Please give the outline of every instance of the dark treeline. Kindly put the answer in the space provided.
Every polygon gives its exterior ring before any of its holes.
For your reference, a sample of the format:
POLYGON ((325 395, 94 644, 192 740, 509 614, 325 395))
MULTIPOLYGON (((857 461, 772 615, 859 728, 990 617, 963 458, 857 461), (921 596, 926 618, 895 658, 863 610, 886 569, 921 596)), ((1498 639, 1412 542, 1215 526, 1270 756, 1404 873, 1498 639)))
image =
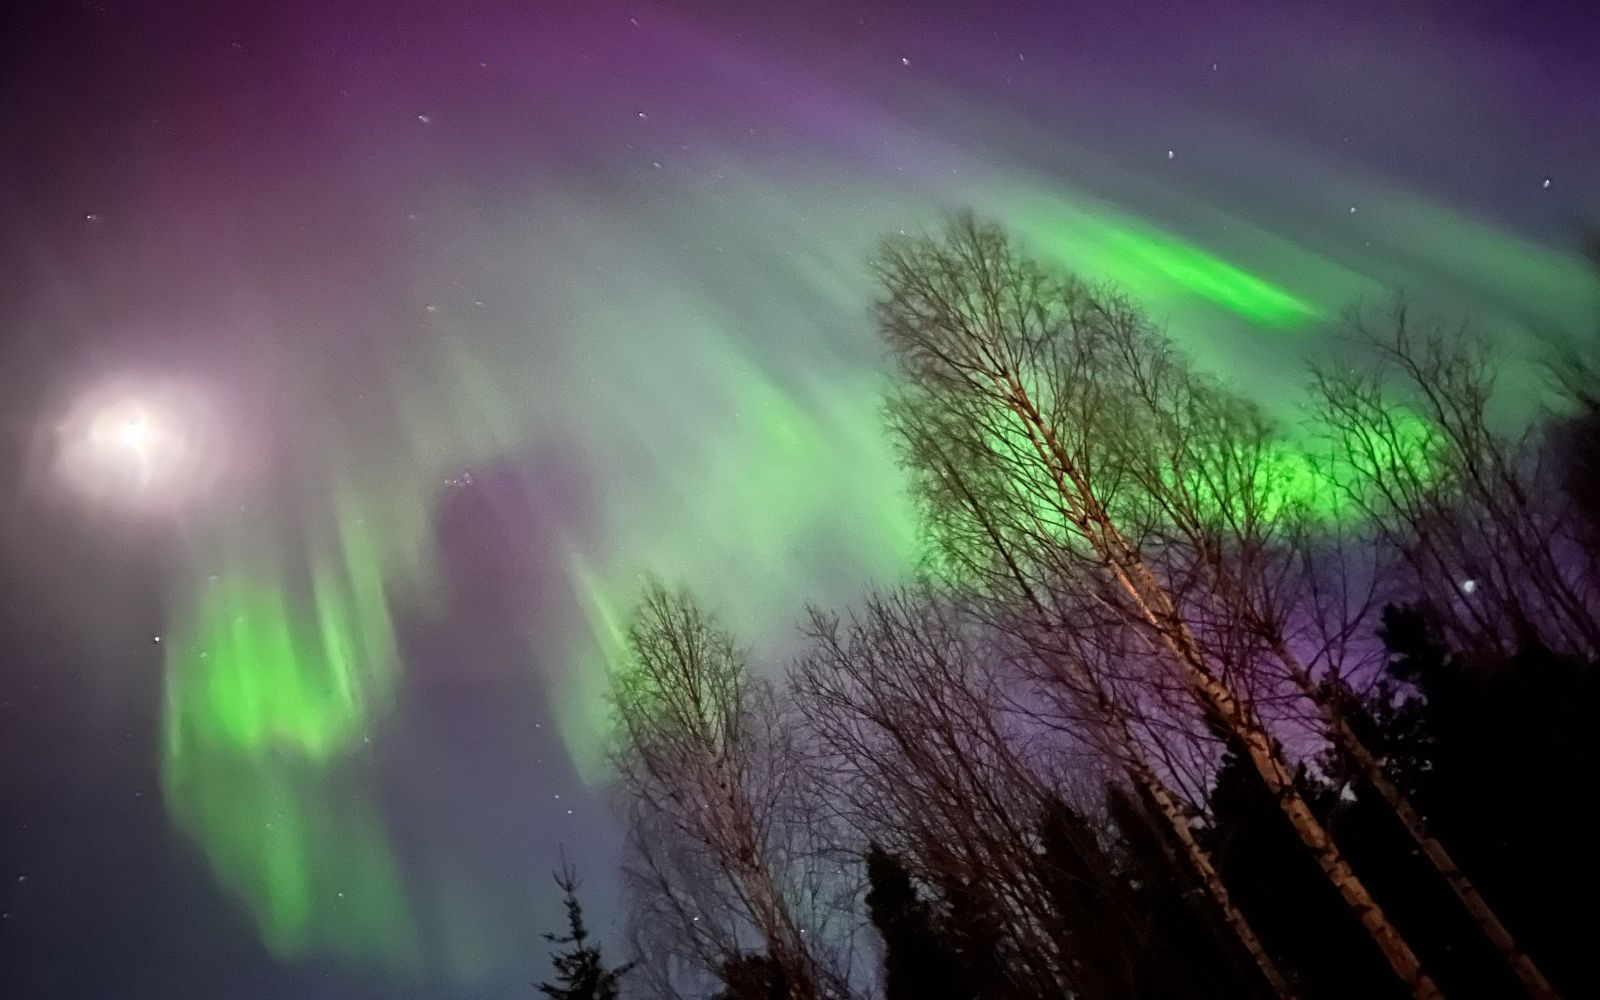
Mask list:
POLYGON ((1532 425, 1495 390, 1501 360, 1479 339, 1426 327, 1403 310, 1357 322, 1336 363, 1311 370, 1300 416, 1270 414, 1191 362, 1126 298, 1039 265, 997 228, 964 216, 937 235, 887 241, 873 262, 881 293, 874 315, 896 365, 886 418, 923 517, 928 551, 917 578, 844 612, 810 611, 807 652, 785 673, 753 669, 725 629, 687 593, 652 584, 630 623, 615 686, 618 769, 628 808, 634 995, 735 1000, 946 1000, 1600 996, 1600 870, 1592 835, 1599 750, 1599 382, 1576 353, 1552 368, 1545 417, 1532 425))

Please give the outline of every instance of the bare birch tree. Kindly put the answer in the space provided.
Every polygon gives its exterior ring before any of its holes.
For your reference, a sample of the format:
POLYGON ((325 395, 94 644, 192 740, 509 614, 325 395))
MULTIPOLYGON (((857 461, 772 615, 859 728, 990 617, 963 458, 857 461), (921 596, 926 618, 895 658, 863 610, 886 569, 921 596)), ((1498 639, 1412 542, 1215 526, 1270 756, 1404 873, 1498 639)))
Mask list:
POLYGON ((1406 310, 1398 309, 1384 330, 1362 322, 1357 330, 1369 363, 1361 367, 1321 368, 1315 375, 1315 403, 1345 477, 1346 496, 1364 512, 1378 539, 1396 556, 1407 589, 1421 598, 1457 645, 1504 655, 1532 643, 1592 658, 1600 654, 1600 580, 1559 477, 1549 465, 1550 450, 1534 431, 1510 432, 1494 411, 1498 360, 1485 344, 1466 333, 1419 326, 1406 310))
MULTIPOLYGON (((1158 802, 1201 881, 1226 923, 1238 920, 1245 945, 1272 992, 1287 997, 1291 990, 1232 903, 1176 800, 1148 767, 1133 769, 1121 753, 1106 754, 1103 714, 1069 719, 1068 742, 1038 707, 1040 692, 1022 675, 1007 669, 1006 639, 986 624, 967 621, 942 594, 920 587, 874 598, 846 624, 824 614, 813 615, 814 650, 797 667, 793 681, 860 836, 889 845, 923 866, 931 883, 949 877, 986 880, 1004 911, 1009 964, 1027 980, 1013 984, 1014 993, 1050 996, 1072 989, 1078 970, 1057 943, 1071 936, 1039 875, 1035 824, 1054 796, 1081 799, 1086 790, 1073 784, 1088 774, 1096 791, 1107 778, 1129 777, 1144 796, 1158 802)), ((1122 751, 1139 757, 1131 739, 1124 734, 1122 751)), ((1060 684, 1053 672, 1043 679, 1051 687, 1060 684)))
MULTIPOLYGON (((1237 741, 1308 851, 1402 981, 1420 999, 1441 995, 1407 942, 1383 912, 1305 802, 1250 696, 1208 651, 1185 614, 1181 595, 1145 554, 1146 533, 1156 520, 1149 492, 1137 488, 1105 442, 1126 437, 1139 414, 1098 362, 1107 331, 1137 319, 1125 302, 1051 275, 1014 250, 1003 233, 968 216, 955 221, 941 239, 917 238, 887 241, 875 263, 885 293, 878 306, 879 327, 897 355, 904 385, 898 405, 902 423, 927 422, 952 441, 990 495, 1001 497, 1011 523, 1031 521, 1052 555, 1069 554, 1077 563, 1071 579, 1113 618, 1141 630, 1164 668, 1150 682, 1174 681, 1188 692, 1204 714, 1237 741)), ((945 506, 956 515, 945 534, 956 543, 982 539, 967 508, 945 506)))
MULTIPOLYGON (((1159 717, 1157 728, 1169 734, 1173 725, 1172 694, 1147 674, 1130 675, 1128 665, 1150 655, 1146 642, 1128 642, 1125 620, 1106 607, 1100 592, 1083 589, 1082 554, 1062 545, 1064 522, 1048 499, 1009 491, 1013 481, 994 475, 994 467, 956 451, 970 440, 939 423, 942 415, 907 394, 895 399, 889 415, 936 535, 934 571, 948 582, 965 581, 969 610, 1000 635, 1010 636, 1026 663, 1046 680, 1046 701, 1061 708, 1060 721, 1075 740, 1090 739, 1156 811, 1222 919, 1276 996, 1291 997, 1294 992, 1227 889, 1210 855, 1199 843, 1182 800, 1204 801, 1203 790, 1180 797, 1169 786, 1181 769, 1173 757, 1176 742, 1169 738, 1141 739, 1138 730, 1159 717)), ((1010 428, 1003 423, 986 430, 987 440, 1006 441, 1010 428)), ((981 427, 993 414, 979 408, 965 427, 981 427)))
POLYGON ((795 816, 799 763, 771 685, 751 675, 731 636, 687 595, 651 582, 627 630, 627 660, 615 674, 614 694, 620 742, 615 757, 621 786, 630 803, 629 878, 655 961, 639 970, 665 995, 674 995, 670 979, 675 968, 715 979, 757 946, 781 971, 790 1000, 812 1000, 841 993, 836 978, 813 945, 822 935, 806 924, 806 864, 811 854, 802 817, 795 816))
POLYGON ((1070 990, 1046 930, 1052 914, 1034 872, 1033 827, 1050 789, 1048 752, 1006 707, 1011 696, 1001 675, 980 671, 969 638, 936 607, 905 594, 872 597, 848 624, 814 611, 810 628, 812 648, 794 668, 792 683, 816 739, 817 765, 828 773, 842 817, 861 843, 875 842, 908 859, 934 884, 950 879, 984 888, 1006 917, 998 931, 1008 945, 1005 972, 1014 979, 1005 991, 1015 996, 1054 996, 1070 990))
MULTIPOLYGON (((1184 588, 1185 615, 1220 663, 1254 665, 1257 651, 1315 708, 1322 733, 1357 767, 1527 991, 1541 1000, 1556 998, 1552 985, 1441 843, 1429 833, 1425 818, 1395 783, 1346 715, 1339 664, 1320 682, 1302 651, 1312 644, 1294 629, 1293 619, 1312 595, 1297 571, 1307 563, 1296 556, 1315 543, 1316 528, 1304 499, 1291 494, 1282 478, 1299 470, 1282 435, 1259 409, 1198 372, 1152 330, 1125 320, 1106 325, 1101 372, 1143 411, 1121 426, 1116 461, 1159 506, 1167 534, 1159 540, 1163 576, 1200 580, 1201 586, 1184 588), (1227 640, 1242 632, 1248 649, 1227 640)), ((1482 424, 1482 406, 1456 406, 1458 430, 1440 430, 1439 438, 1465 442, 1454 451, 1501 465, 1497 486, 1481 502, 1489 521, 1510 520, 1505 529, 1518 559, 1548 554, 1548 544, 1527 535, 1540 524, 1518 499, 1513 463, 1482 424)), ((1458 361, 1413 359, 1409 372, 1448 373, 1432 385, 1437 397, 1466 397, 1474 379, 1463 355, 1458 361)), ((1559 584, 1532 586, 1551 620, 1564 621, 1583 606, 1559 584)), ((1415 482, 1408 494, 1420 497, 1429 486, 1415 482)), ((1522 572, 1554 568, 1548 558, 1522 572)), ((1357 614, 1340 631, 1368 622, 1357 614)), ((1434 406, 1442 424, 1446 407, 1434 406)), ((1413 358, 1401 339, 1402 356, 1413 358)))

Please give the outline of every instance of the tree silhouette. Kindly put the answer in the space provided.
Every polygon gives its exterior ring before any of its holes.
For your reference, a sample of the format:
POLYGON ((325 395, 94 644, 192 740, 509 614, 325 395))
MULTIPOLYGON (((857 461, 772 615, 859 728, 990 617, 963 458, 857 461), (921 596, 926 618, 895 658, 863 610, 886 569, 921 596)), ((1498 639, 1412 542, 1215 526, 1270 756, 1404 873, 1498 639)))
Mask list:
POLYGON ((618 1000, 620 993, 620 979, 634 966, 632 962, 613 968, 606 968, 599 945, 589 944, 590 935, 584 922, 581 904, 577 896, 578 881, 572 865, 565 865, 553 878, 562 891, 568 926, 565 935, 546 933, 544 939, 565 948, 552 954, 551 958, 558 983, 537 983, 537 991, 554 1000, 618 1000))
POLYGON ((1600 794, 1591 780, 1573 778, 1600 768, 1600 738, 1593 721, 1600 712, 1600 673, 1593 662, 1532 643, 1513 654, 1452 652, 1427 611, 1413 605, 1384 609, 1382 636, 1390 654, 1383 680, 1366 701, 1377 738, 1398 777, 1412 785, 1444 837, 1454 844, 1492 898, 1502 900, 1508 919, 1530 943, 1568 995, 1587 995, 1600 988, 1600 980, 1589 957, 1589 944, 1600 935, 1600 917, 1591 903, 1600 893, 1600 871, 1590 839, 1591 818, 1600 808, 1600 794))
POLYGON ((724 984, 723 990, 716 995, 715 1000, 788 1000, 791 996, 790 983, 781 964, 765 955, 750 953, 740 955, 727 961, 721 969, 721 977, 724 984))
POLYGON ((933 907, 921 897, 901 861, 875 844, 869 846, 866 862, 869 890, 866 896, 868 915, 884 941, 884 1000, 965 1000, 972 995, 963 989, 959 971, 938 925, 933 907))
MULTIPOLYGON (((686 589, 672 590, 652 579, 626 628, 626 648, 612 678, 618 737, 613 756, 619 784, 631 798, 627 874, 638 905, 652 918, 650 950, 679 955, 703 979, 716 979, 753 946, 783 969, 783 982, 791 1000, 812 1000, 835 973, 811 945, 827 920, 816 904, 827 884, 816 875, 815 830, 809 822, 792 722, 780 704, 772 681, 751 669, 746 655, 715 615, 702 609, 686 589)), ((656 973, 647 963, 642 973, 649 978, 656 973)))

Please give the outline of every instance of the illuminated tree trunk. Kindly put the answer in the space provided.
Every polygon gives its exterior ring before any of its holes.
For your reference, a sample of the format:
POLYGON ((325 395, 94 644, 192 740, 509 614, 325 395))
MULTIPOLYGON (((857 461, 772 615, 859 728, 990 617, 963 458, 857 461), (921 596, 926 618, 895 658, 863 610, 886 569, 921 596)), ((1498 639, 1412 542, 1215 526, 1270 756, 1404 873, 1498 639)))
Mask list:
POLYGON ((1326 689, 1317 685, 1309 670, 1286 644, 1280 629, 1265 619, 1242 592, 1237 580, 1219 566, 1214 564, 1216 582, 1233 604, 1232 613, 1250 618, 1291 679, 1316 708, 1324 722, 1329 739, 1354 762, 1364 779, 1378 792, 1428 862, 1448 886, 1489 943, 1514 974, 1530 997, 1540 1000, 1560 1000, 1558 994, 1531 957, 1522 948, 1444 846, 1429 833, 1426 820, 1389 777, 1380 761, 1349 723, 1343 709, 1335 703, 1326 689))
MULTIPOLYGON (((1583 656, 1600 646, 1592 605, 1563 572, 1561 553, 1549 534, 1548 514, 1538 502, 1536 482, 1525 480, 1518 450, 1499 439, 1487 416, 1492 393, 1492 359, 1466 342, 1448 342, 1411 330, 1404 309, 1395 313, 1393 334, 1369 341, 1416 391, 1458 493, 1444 501, 1413 463, 1375 460, 1379 453, 1403 454, 1407 443, 1389 421, 1393 411, 1383 393, 1364 387, 1358 378, 1319 373, 1317 384, 1327 419, 1345 435, 1361 477, 1385 499, 1382 507, 1364 504, 1364 510, 1413 570, 1416 584, 1437 608, 1458 607, 1470 627, 1451 629, 1475 643, 1506 651, 1523 637, 1501 633, 1500 625, 1538 620, 1583 656), (1456 584, 1475 563, 1486 570, 1478 600, 1452 603, 1456 584), (1441 582, 1452 591, 1442 601, 1432 587, 1441 582), (1516 580, 1529 587, 1525 594, 1506 582, 1516 580)), ((1267 635, 1290 677, 1316 706, 1333 740, 1393 811, 1400 823, 1531 997, 1553 1000, 1559 995, 1443 846, 1429 834, 1426 822, 1349 724, 1342 710, 1287 648, 1280 633, 1267 635)))
POLYGON ((1186 818, 1171 794, 1142 760, 1136 756, 1127 765, 1135 781, 1155 805, 1183 850, 1186 857, 1223 919, 1275 994, 1283 1000, 1295 1000, 1295 994, 1227 889, 1208 854, 1197 840, 1186 818))
POLYGON ((1003 475, 1020 475, 1026 485, 1014 497, 1026 506, 1038 491, 1049 491, 1066 530, 1088 547, 1092 562, 1129 604, 1117 612, 1128 625, 1151 630, 1156 645, 1170 654, 1170 665, 1203 712, 1236 739, 1305 848, 1413 996, 1422 1000, 1442 997, 1409 945, 1363 885, 1301 795, 1262 724, 1222 679, 1178 610, 1177 602, 1116 522, 1094 486, 1118 481, 1116 446, 1102 444, 1097 435, 1119 436, 1123 429, 1109 424, 1121 407, 1114 387, 1100 393, 1100 378, 1109 374, 1095 354, 1119 319, 1107 304, 1085 296, 1012 251, 1003 233, 968 216, 953 224, 943 245, 930 239, 887 244, 876 268, 890 295, 879 304, 880 324, 911 380, 944 415, 953 434, 992 406, 1011 413, 1026 436, 1025 455, 989 444, 983 428, 973 428, 967 447, 1003 475), (1082 434, 1083 462, 1077 460, 1056 433, 1055 419, 1082 434), (1037 399, 1026 388, 1031 382, 1043 386, 1037 399))
MULTIPOLYGON (((1095 715, 1117 745, 1122 762, 1132 780, 1155 805, 1225 923, 1279 1000, 1296 1000, 1296 995, 1233 898, 1208 854, 1196 838, 1181 807, 1146 760, 1124 716, 1081 664, 1066 664, 1060 668, 1071 675, 1068 685, 1089 697, 1095 715)), ((1051 618, 1023 573, 1002 534, 995 527, 974 497, 963 485, 956 470, 946 465, 944 470, 982 526, 1013 581, 1047 630, 1051 618)))
POLYGON ((1197 840, 1181 807, 1145 759, 1123 715, 1100 694, 1098 686, 1089 678, 1079 677, 1073 682, 1096 691, 1096 708, 1115 742, 1130 777, 1155 805, 1225 923, 1275 994, 1283 1000, 1295 1000, 1295 993, 1260 940, 1250 923, 1233 899, 1208 853, 1197 840))
POLYGON ((1169 649, 1185 680, 1198 699, 1235 736, 1304 846, 1387 960, 1392 970, 1418 1000, 1442 1000, 1443 995, 1424 970, 1417 956, 1363 884, 1306 803, 1261 725, 1212 671, 1197 640, 1179 615, 1170 594, 1098 503, 1014 373, 1000 374, 1012 410, 1024 423, 1085 540, 1093 547, 1139 614, 1169 649))
MULTIPOLYGON (((1145 486, 1178 515, 1173 519, 1187 542, 1198 554, 1210 585, 1222 596, 1227 617, 1266 642, 1296 686, 1314 704, 1324 722, 1326 737, 1355 763, 1506 964, 1534 1000, 1559 1000, 1551 985, 1444 848, 1428 831, 1426 823, 1360 738, 1329 690, 1316 684, 1311 673, 1289 647, 1268 579, 1249 555, 1275 546, 1250 513, 1238 519, 1222 517, 1217 528, 1208 527, 1207 506, 1227 509, 1235 500, 1246 504, 1271 475, 1271 468, 1256 463, 1236 482, 1209 465, 1205 448, 1193 449, 1163 418, 1186 430, 1199 423, 1214 428, 1225 455, 1268 454, 1274 439, 1248 409, 1232 408, 1233 397, 1176 366, 1153 374, 1136 371, 1128 380, 1136 387, 1140 408, 1153 417, 1168 460, 1167 476, 1146 474, 1145 486)), ((1493 439, 1487 428, 1470 420, 1456 441, 1482 443, 1493 439)), ((1502 517, 1520 541, 1533 517, 1517 506, 1514 516, 1502 517)), ((1471 372, 1460 357, 1450 369, 1458 389, 1471 372)), ((1486 464, 1499 459, 1501 453, 1483 443, 1486 464)), ((1538 545, 1516 544, 1516 552, 1537 552, 1538 545)), ((1407 342, 1402 333, 1397 349, 1404 356, 1407 342)), ((1412 362, 1411 370, 1418 373, 1432 368, 1412 362)), ((1490 496, 1481 505, 1495 509, 1490 496)), ((1477 413, 1469 405, 1458 412, 1477 413)), ((1425 493, 1418 482, 1412 492, 1425 493)))
POLYGON ((1391 808, 1408 834, 1463 906, 1495 950, 1508 965, 1529 995, 1540 1000, 1559 1000, 1559 996, 1532 958, 1525 952, 1441 843, 1428 832, 1426 821, 1389 777, 1381 763, 1347 721, 1344 714, 1323 689, 1315 685, 1308 671, 1282 643, 1275 643, 1276 652, 1296 683, 1318 708, 1336 745, 1353 760, 1363 776, 1391 808))

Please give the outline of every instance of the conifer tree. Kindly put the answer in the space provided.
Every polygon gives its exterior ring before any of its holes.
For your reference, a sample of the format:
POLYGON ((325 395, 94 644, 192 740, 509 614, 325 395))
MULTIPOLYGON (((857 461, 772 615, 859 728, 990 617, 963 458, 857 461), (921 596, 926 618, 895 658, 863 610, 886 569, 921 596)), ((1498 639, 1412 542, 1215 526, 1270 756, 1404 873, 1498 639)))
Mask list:
POLYGON ((1135 790, 1112 784, 1106 791, 1106 812, 1116 834, 1112 852, 1121 883, 1127 886, 1131 912, 1142 917, 1142 926, 1129 931, 1146 950, 1160 957, 1141 960, 1140 997, 1183 997, 1187 1000, 1235 1000, 1263 995, 1261 987, 1279 988, 1250 974, 1254 961, 1243 949, 1200 883, 1192 866, 1181 861, 1185 851, 1149 799, 1135 790))
POLYGON ((884 1000, 962 1000, 972 995, 963 989, 958 968, 940 931, 933 908, 920 897, 908 873, 899 859, 873 844, 867 854, 868 891, 866 899, 869 915, 884 941, 884 1000))
POLYGON ((1033 995, 1019 985, 1012 973, 1020 970, 1020 963, 1009 962, 1003 951, 1002 917, 991 889, 980 880, 946 876, 940 889, 946 913, 946 935, 964 991, 980 1000, 1010 1000, 1033 995))
POLYGON ((725 988, 715 996, 715 1000, 788 1000, 791 995, 790 983, 782 965, 768 956, 757 953, 747 953, 727 961, 720 972, 725 988))
POLYGON ((1591 954, 1600 919, 1590 902, 1600 893, 1600 865, 1594 861, 1588 817, 1600 809, 1600 795, 1592 781, 1571 779, 1600 768, 1600 734, 1592 721, 1600 711, 1600 671, 1587 659, 1558 655, 1534 642, 1509 657, 1482 650, 1467 655, 1447 647, 1432 616, 1419 607, 1387 607, 1380 633, 1390 654, 1384 679, 1365 701, 1375 740, 1399 779, 1412 787, 1438 828, 1496 900, 1567 996, 1589 995, 1600 987, 1591 954))
POLYGON ((576 894, 578 883, 574 869, 568 864, 555 877, 556 884, 563 890, 568 929, 565 935, 545 934, 545 940, 565 948, 551 955, 557 983, 537 983, 538 991, 553 1000, 616 1000, 620 995, 620 978, 633 967, 631 962, 615 968, 607 968, 603 960, 600 947, 589 943, 590 935, 584 922, 581 905, 576 894))

